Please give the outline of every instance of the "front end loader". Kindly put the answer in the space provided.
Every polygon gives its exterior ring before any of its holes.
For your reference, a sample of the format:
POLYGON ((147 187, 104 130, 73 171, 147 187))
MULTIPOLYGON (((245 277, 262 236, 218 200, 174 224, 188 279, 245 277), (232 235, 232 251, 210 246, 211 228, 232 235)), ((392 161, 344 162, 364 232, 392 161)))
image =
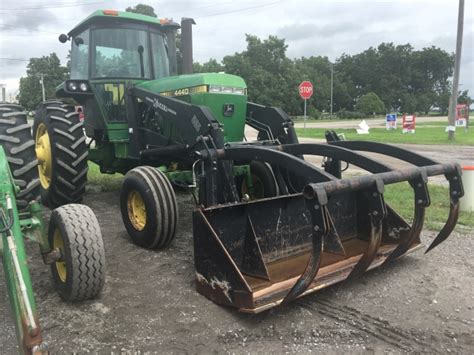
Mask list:
POLYGON ((368 270, 395 259, 419 247, 425 209, 430 203, 427 181, 430 176, 444 174, 450 183, 451 209, 446 223, 429 249, 446 239, 456 224, 460 198, 463 194, 459 165, 441 164, 406 150, 381 143, 341 141, 334 132, 326 132, 327 144, 300 144, 289 116, 281 109, 248 102, 246 84, 241 77, 223 73, 192 73, 192 19, 184 18, 181 23, 130 13, 99 9, 66 34, 60 36, 60 42, 71 41, 71 78, 57 88, 56 99, 42 103, 36 112, 34 128, 43 200, 52 207, 80 200, 85 190, 88 160, 98 164, 102 173, 125 173, 120 199, 121 211, 125 227, 134 243, 149 249, 164 248, 174 239, 178 223, 178 210, 174 187, 187 188, 195 194, 196 208, 193 214, 194 253, 197 290, 215 302, 237 308, 241 311, 255 313, 285 303, 343 280, 357 277, 368 270), (408 181, 415 196, 413 223, 406 222, 384 200, 385 185, 408 181), (409 164, 405 170, 393 170, 386 162, 373 160, 362 152, 373 152, 405 161, 409 164), (354 165, 370 173, 363 176, 342 178, 341 162, 354 165), (84 108, 84 131, 75 110, 60 99, 72 99, 84 108), (181 28, 181 61, 176 57, 176 31, 181 28), (324 166, 318 167, 304 159, 309 156, 324 157, 324 166), (245 140, 245 126, 257 131, 257 141, 245 140), (178 61, 182 68, 178 76, 178 61))
POLYGON ((21 354, 35 354, 46 353, 46 347, 42 340, 40 323, 27 264, 27 258, 25 248, 25 240, 38 243, 43 262, 50 265, 54 284, 61 298, 68 301, 76 301, 94 298, 100 293, 105 281, 105 256, 101 232, 96 217, 89 207, 77 204, 68 204, 53 210, 48 226, 43 217, 43 213, 39 200, 38 162, 35 155, 34 144, 24 110, 19 105, 0 103, 0 255, 2 260, 11 312, 16 328, 19 350, 21 354))

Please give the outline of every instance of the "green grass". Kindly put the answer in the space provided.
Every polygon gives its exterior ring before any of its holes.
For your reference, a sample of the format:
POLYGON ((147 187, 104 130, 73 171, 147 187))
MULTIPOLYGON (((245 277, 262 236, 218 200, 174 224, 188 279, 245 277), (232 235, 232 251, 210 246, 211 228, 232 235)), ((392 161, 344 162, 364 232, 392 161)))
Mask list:
MULTIPOLYGON (((435 230, 439 230, 444 224, 448 216, 450 202, 449 201, 449 191, 447 187, 429 184, 429 190, 431 205, 426 209, 425 222, 425 228, 435 230)), ((384 196, 387 203, 404 218, 411 221, 413 216, 414 197, 412 188, 405 182, 386 186, 384 196)), ((474 226, 474 213, 470 213, 461 211, 459 217, 457 227, 458 230, 472 229, 474 226)))
POLYGON ((99 186, 102 192, 113 191, 119 190, 121 186, 123 178, 123 174, 102 174, 99 169, 98 165, 94 163, 89 161, 88 182, 89 184, 99 186))
MULTIPOLYGON (((455 141, 449 141, 445 130, 441 127, 421 127, 417 129, 415 134, 402 134, 401 129, 387 131, 385 128, 370 128, 370 134, 358 135, 355 129, 334 129, 338 133, 344 133, 347 140, 354 140, 373 141, 387 143, 431 144, 466 145, 474 145, 474 129, 467 130, 461 129, 456 130, 455 141)), ((324 139, 324 134, 327 129, 313 128, 307 128, 304 132, 304 128, 295 128, 299 137, 315 138, 324 139)))

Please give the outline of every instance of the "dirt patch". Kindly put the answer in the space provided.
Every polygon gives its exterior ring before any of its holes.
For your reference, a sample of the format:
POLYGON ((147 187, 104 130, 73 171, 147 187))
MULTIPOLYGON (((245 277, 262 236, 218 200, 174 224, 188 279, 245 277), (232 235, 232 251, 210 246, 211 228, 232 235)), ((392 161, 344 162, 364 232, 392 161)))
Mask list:
MULTIPOLYGON (((69 305, 60 300, 53 288, 48 267, 41 263, 36 245, 28 244, 29 261, 44 338, 53 352, 148 352, 152 353, 295 352, 437 352, 473 353, 474 347, 472 332, 474 321, 474 261, 470 252, 474 249, 474 233, 465 234, 455 233, 443 244, 426 255, 418 251, 391 264, 368 273, 358 281, 345 282, 299 300, 285 307, 277 308, 258 315, 239 314, 235 310, 216 305, 195 291, 192 239, 191 211, 194 207, 191 198, 185 194, 179 194, 180 222, 176 240, 164 251, 151 251, 139 248, 132 244, 122 224, 119 209, 119 192, 87 194, 84 202, 94 210, 101 224, 107 255, 107 276, 105 289, 98 300, 69 305)), ((13 322, 10 318, 4 278, 0 275, 0 313, 6 316, 0 320, 0 353, 16 353, 16 344, 13 322)), ((426 230, 421 237, 427 244, 436 234, 426 230)))

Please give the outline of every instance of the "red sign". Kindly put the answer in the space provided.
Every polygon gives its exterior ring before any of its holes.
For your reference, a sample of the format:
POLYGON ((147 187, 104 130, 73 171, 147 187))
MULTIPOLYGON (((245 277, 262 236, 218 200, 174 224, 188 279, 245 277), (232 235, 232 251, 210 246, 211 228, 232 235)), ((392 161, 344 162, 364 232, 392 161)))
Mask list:
POLYGON ((402 119, 402 123, 403 127, 402 133, 415 133, 416 117, 415 115, 403 115, 402 119))
POLYGON ((301 98, 305 99, 305 100, 310 98, 313 94, 313 86, 311 82, 307 81, 303 81, 299 86, 299 93, 301 97, 301 98))

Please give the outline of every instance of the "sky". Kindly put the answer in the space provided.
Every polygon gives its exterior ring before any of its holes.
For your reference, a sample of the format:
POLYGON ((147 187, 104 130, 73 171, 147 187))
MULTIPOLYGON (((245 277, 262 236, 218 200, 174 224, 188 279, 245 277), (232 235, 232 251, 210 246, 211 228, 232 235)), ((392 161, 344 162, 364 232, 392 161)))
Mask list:
MULTIPOLYGON (((375 47, 384 41, 399 44, 409 43, 416 49, 433 46, 439 47, 451 53, 455 52, 456 40, 458 0, 446 0, 351 1, 295 0, 221 0, 104 1, 94 0, 51 0, 47 1, 27 0, 22 1, 0 0, 0 83, 7 86, 7 97, 17 95, 20 77, 25 76, 28 59, 56 52, 64 64, 71 43, 61 44, 58 40, 58 34, 66 33, 90 13, 98 9, 112 9, 121 10, 141 2, 153 6, 159 18, 172 18, 178 23, 182 17, 193 17, 196 22, 193 31, 195 61, 204 62, 212 57, 220 61, 223 57, 246 49, 245 34, 250 33, 262 38, 274 35, 285 39, 288 46, 287 56, 291 58, 306 56, 327 56, 332 62, 344 53, 351 54, 360 53, 371 46, 375 47)), ((460 74, 460 90, 470 89, 470 96, 474 98, 474 0, 465 0, 463 47, 460 74)))

